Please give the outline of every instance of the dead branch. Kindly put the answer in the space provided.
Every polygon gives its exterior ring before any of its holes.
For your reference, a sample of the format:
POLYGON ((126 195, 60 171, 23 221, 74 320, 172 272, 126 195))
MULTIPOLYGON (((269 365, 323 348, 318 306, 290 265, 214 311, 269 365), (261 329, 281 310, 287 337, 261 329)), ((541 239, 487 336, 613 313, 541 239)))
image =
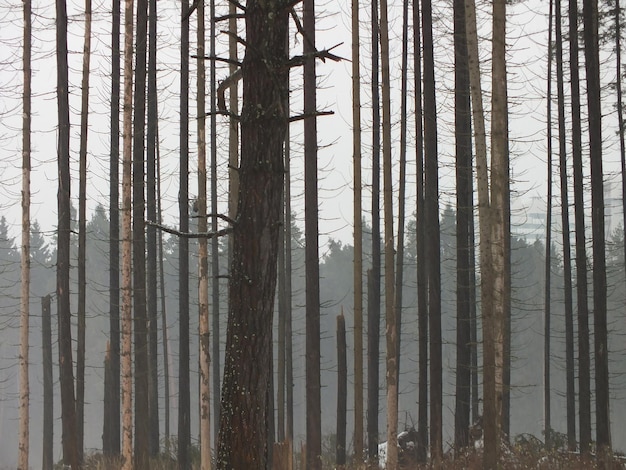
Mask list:
POLYGON ((289 118, 289 122, 293 122, 320 116, 334 115, 334 111, 317 111, 319 112, 301 114, 296 116, 294 116, 289 118))
POLYGON ((226 89, 237 83, 242 77, 242 70, 238 69, 219 84, 217 91, 217 105, 219 110, 223 112, 229 112, 226 108, 225 93, 226 89))
POLYGON ((201 233, 183 232, 152 221, 145 221, 146 225, 154 227, 165 232, 182 238, 191 239, 198 239, 203 238, 212 239, 212 238, 225 236, 233 232, 233 227, 230 227, 215 231, 216 232, 205 232, 201 233))

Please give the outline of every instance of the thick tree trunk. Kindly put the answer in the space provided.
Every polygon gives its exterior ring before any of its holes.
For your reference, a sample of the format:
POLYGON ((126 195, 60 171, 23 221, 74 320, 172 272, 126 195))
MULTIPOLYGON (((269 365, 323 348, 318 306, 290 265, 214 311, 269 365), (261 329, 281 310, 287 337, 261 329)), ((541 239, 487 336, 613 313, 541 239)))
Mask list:
MULTIPOLYGON (((211 470, 210 409, 210 354, 209 331, 209 301, 208 242, 207 238, 199 238, 198 243, 198 261, 199 267, 198 294, 200 357, 200 470, 211 470)), ((197 200, 198 232, 203 233, 207 231, 207 199, 206 142, 206 117, 205 94, 206 77, 205 68, 205 25, 204 3, 199 1, 197 10, 197 115, 198 175, 198 193, 197 200)))
POLYGON ((456 450, 469 445, 470 405, 471 339, 470 310, 471 306, 470 257, 471 253, 470 224, 473 224, 472 203, 472 158, 471 115, 465 10, 465 0, 455 0, 454 8, 455 79, 455 133, 456 155, 457 213, 456 235, 457 245, 457 270, 456 274, 457 284, 457 316, 456 325, 457 329, 456 360, 455 445, 456 450))
POLYGON ((120 221, 119 204, 119 158, 120 154, 119 143, 120 61, 120 37, 121 7, 120 0, 112 0, 111 65, 110 144, 110 194, 109 209, 110 213, 109 230, 109 298, 110 340, 110 373, 105 379, 103 430, 103 451, 105 455, 118 455, 120 451, 120 303, 120 275, 119 271, 120 253, 119 225, 120 221))
POLYGON ((133 460, 132 371, 132 223, 131 219, 132 201, 132 99, 133 77, 133 0, 125 0, 124 17, 124 78, 123 101, 123 137, 122 180, 122 219, 121 224, 122 260, 121 305, 121 352, 120 356, 121 368, 122 418, 122 470, 133 470, 133 460))
POLYGON ((29 420, 30 398, 29 369, 30 277, 30 205, 31 193, 30 189, 31 165, 31 70, 32 37, 31 1, 25 0, 23 11, 24 24, 23 65, 23 103, 22 136, 22 204, 21 248, 21 286, 20 309, 20 343, 19 366, 20 370, 19 381, 20 385, 19 402, 18 457, 18 469, 23 470, 29 469, 29 439, 30 433, 29 420))
POLYGON ((67 34, 67 13, 65 0, 56 0, 57 68, 58 145, 58 167, 59 179, 58 184, 57 285, 56 289, 59 335, 58 339, 62 414, 62 433, 63 463, 76 470, 81 465, 77 440, 76 417, 72 352, 70 296, 70 247, 71 239, 70 188, 71 184, 70 165, 70 143, 69 96, 67 34))
POLYGON ((229 289, 229 315, 217 461, 217 468, 269 468, 269 441, 268 393, 272 356, 271 332, 277 269, 278 236, 283 186, 283 166, 282 151, 288 120, 283 104, 288 91, 288 72, 284 43, 287 31, 288 13, 284 3, 273 4, 263 1, 250 0, 246 8, 246 53, 242 66, 244 100, 241 119, 241 134, 242 138, 238 216, 233 233, 233 257, 229 289), (273 15, 274 21, 266 22, 267 15, 273 15))
POLYGON ((593 255, 593 285, 594 331, 595 384, 596 398, 596 443, 599 453, 609 452, 611 448, 610 415, 609 410, 609 393, 610 389, 608 361, 607 320, 607 289, 606 270, 603 173, 602 150, 602 116, 600 86, 598 30, 598 7, 597 0, 583 0, 583 8, 586 80, 587 84, 587 102, 589 121, 589 137, 591 180, 593 255))

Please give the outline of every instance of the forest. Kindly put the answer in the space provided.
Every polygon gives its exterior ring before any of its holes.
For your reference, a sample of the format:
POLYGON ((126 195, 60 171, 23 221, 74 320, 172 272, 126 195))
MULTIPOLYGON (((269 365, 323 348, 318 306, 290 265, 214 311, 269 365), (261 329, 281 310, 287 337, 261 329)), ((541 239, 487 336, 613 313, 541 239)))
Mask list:
POLYGON ((0 238, 0 468, 184 469, 623 468, 626 443, 625 347, 626 259, 626 149, 623 124, 621 41, 624 16, 618 0, 483 1, 379 0, 338 5, 312 0, 180 0, 113 0, 109 3, 25 0, 0 6, 1 169, 0 238))

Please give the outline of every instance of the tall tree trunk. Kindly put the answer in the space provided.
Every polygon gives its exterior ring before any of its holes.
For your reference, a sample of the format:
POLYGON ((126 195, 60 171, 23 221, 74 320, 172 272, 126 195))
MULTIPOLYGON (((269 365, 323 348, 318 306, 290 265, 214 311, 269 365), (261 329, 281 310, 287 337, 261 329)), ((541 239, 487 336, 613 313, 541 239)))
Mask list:
POLYGON ((29 439, 30 435, 29 420, 30 387, 29 382, 29 367, 30 267, 30 204, 31 194, 30 190, 31 166, 31 71, 32 37, 31 0, 24 0, 23 15, 24 22, 23 41, 23 87, 22 152, 22 193, 21 262, 20 330, 20 347, 19 362, 20 372, 18 448, 18 469, 23 470, 29 469, 29 439))
POLYGON ((472 156, 471 115, 465 10, 465 0, 454 0, 454 10, 455 78, 455 127, 457 204, 456 245, 457 255, 457 310, 456 379, 455 428, 455 446, 457 450, 469 445, 470 405, 471 340, 470 307, 471 303, 470 259, 471 251, 470 226, 473 222, 472 205, 472 156))
MULTIPOLYGON (((201 237, 198 241, 198 253, 199 275, 198 286, 200 361, 200 464, 201 470, 211 470, 210 412, 210 369, 209 318, 209 305, 208 240, 201 237)), ((206 77, 205 70, 205 22, 204 3, 199 1, 197 11, 197 114, 198 176, 198 194, 197 201, 198 233, 207 233, 207 199, 206 142, 206 117, 205 94, 206 77)))
POLYGON ((317 121, 315 115, 317 110, 316 99, 316 70, 314 53, 315 49, 315 0, 303 0, 303 27, 306 37, 303 44, 303 55, 308 56, 304 64, 304 114, 310 116, 304 123, 305 215, 305 245, 306 289, 306 403, 307 469, 314 470, 321 468, 322 439, 321 432, 321 382, 320 359, 320 311, 319 288, 318 209, 317 166, 317 121))
POLYGON ((123 110, 122 207, 122 218, 121 225, 122 239, 121 325, 121 352, 120 356, 121 368, 122 418, 122 470, 133 470, 132 399, 132 253, 132 219, 131 215, 132 205, 132 118, 133 60, 133 0, 125 0, 124 17, 124 69, 123 110))
POLYGON ((585 222, 584 191, 582 159, 581 126, 581 108, 578 45, 578 9, 576 0, 569 0, 569 31, 570 69, 571 103, 572 129, 572 148, 573 170, 576 259, 576 272, 578 323, 578 351, 579 357, 578 372, 580 443, 580 451, 587 454, 590 450, 591 436, 590 369, 588 312, 588 285, 585 222))
POLYGON ((492 108, 491 131, 492 140, 491 151, 491 208, 493 212, 490 225, 493 275, 491 287, 493 291, 493 301, 489 317, 485 316, 483 327, 485 350, 484 363, 485 455, 484 468, 494 468, 499 454, 501 439, 505 437, 502 432, 503 422, 503 413, 506 324, 508 316, 508 276, 507 271, 509 266, 508 257, 509 236, 508 225, 509 172, 507 86, 505 57, 506 43, 505 39, 506 15, 506 4, 504 0, 496 0, 493 4, 492 25, 492 108))
POLYGON ((342 466, 346 464, 346 436, 347 414, 347 357, 346 334, 345 320, 342 312, 337 318, 337 374, 338 378, 337 393, 336 440, 336 456, 335 461, 337 466, 342 466))
POLYGON ((430 352, 430 441, 431 457, 436 465, 441 461, 443 450, 442 419, 442 361, 440 247, 438 196, 437 118, 436 111, 434 61, 434 48, 432 26, 432 4, 430 0, 423 0, 422 5, 422 21, 424 64, 424 142, 425 146, 424 173, 424 194, 426 225, 425 240, 427 253, 426 258, 428 274, 428 305, 430 352))
POLYGON ((624 121, 622 97, 622 76, 621 43, 621 11, 620 0, 615 0, 615 43, 616 65, 616 101, 618 120, 618 127, 620 146, 620 156, 621 170, 623 207, 622 214, 623 241, 624 245, 623 253, 624 259, 624 271, 626 277, 626 204, 626 175, 626 141, 624 133, 624 121))
POLYGON ((78 308, 76 386, 77 443, 81 461, 83 460, 84 438, 85 372, 85 355, 86 315, 86 201, 87 169, 87 151, 88 129, 90 59, 91 49, 91 21, 92 13, 91 0, 85 0, 85 23, 82 78, 80 139, 79 158, 79 229, 78 252, 78 308))
POLYGON ((368 403, 367 415, 368 453, 370 460, 377 455, 379 428, 378 424, 379 404, 379 345, 380 323, 380 292, 381 264, 380 233, 380 101, 379 78, 379 48, 378 37, 379 33, 378 12, 378 0, 372 0, 371 5, 371 20, 372 76, 371 81, 372 103, 372 243, 372 268, 368 275, 368 403))
POLYGON ((428 316, 427 283, 425 233, 424 169, 424 145, 422 91, 422 65, 420 29, 421 21, 419 6, 419 2, 413 2, 414 62, 415 109, 416 159, 416 191, 417 195, 416 225, 417 291, 418 303, 417 307, 418 327, 418 433, 417 454, 419 462, 425 462, 427 457, 428 438, 428 316))
POLYGON ((76 429, 76 417, 72 352, 70 296, 70 238, 71 234, 70 193, 71 180, 70 169, 70 136, 67 31, 67 13, 65 0, 56 0, 57 107, 58 111, 58 212, 57 285, 56 289, 59 335, 58 339, 62 414, 62 429, 63 463, 77 470, 80 465, 80 460, 76 429))
POLYGON ((558 106, 559 140, 559 157, 561 196, 561 217, 563 249, 564 304, 565 314, 566 375, 566 399, 568 448, 573 452, 576 448, 576 428, 575 389, 574 347, 572 281, 571 250, 567 164, 565 105, 563 59, 562 17, 561 0, 555 0, 555 26, 558 106))
MULTIPOLYGON (((148 226, 146 229, 147 253, 146 275, 147 281, 147 315, 149 327, 148 335, 149 383, 150 457, 156 457, 159 451, 159 401, 158 346, 158 308, 157 277, 158 273, 157 264, 157 235, 155 226, 148 226)), ((158 102, 157 92, 157 0, 149 0, 148 27, 148 62, 147 101, 148 111, 147 115, 146 170, 147 220, 157 221, 157 175, 156 168, 157 148, 158 102)), ((164 355, 164 364, 168 359, 164 355)))
POLYGON ((548 50, 547 71, 547 98, 546 102, 547 130, 547 194, 546 217, 546 228, 544 270, 544 365, 543 369, 544 403, 544 436, 547 449, 551 447, 551 421, 550 380, 551 376, 550 369, 550 345, 551 329, 550 325, 551 315, 551 271, 552 257, 551 253, 552 243, 551 235, 552 221, 552 195, 553 191, 552 178, 552 62, 552 55, 553 41, 554 1, 550 0, 549 5, 548 50))
POLYGON ((400 145, 399 168, 398 197, 398 227, 395 278, 395 295, 394 304, 396 324, 396 372, 397 382, 396 391, 399 395, 400 360, 401 356, 402 312, 403 306, 404 260, 406 196, 406 170, 407 148, 407 117, 408 83, 408 24, 409 20, 408 13, 409 1, 405 0, 403 4, 402 23, 402 48, 401 71, 401 99, 400 122, 400 145))
MULTIPOLYGON (((186 470, 190 465, 190 459, 189 452, 191 443, 190 428, 190 395, 189 344, 190 338, 189 323, 189 242, 187 238, 179 237, 179 354, 178 411, 178 466, 180 470, 186 470)), ((180 174, 179 187, 179 223, 180 231, 184 233, 189 231, 189 162, 188 158, 189 152, 189 25, 188 11, 189 7, 188 0, 184 0, 181 4, 181 14, 180 89, 180 132, 179 139, 180 163, 179 170, 180 174)))
POLYGON ((354 303, 354 457, 357 464, 363 461, 364 434, 363 429, 363 244, 362 177, 361 124, 360 50, 359 17, 359 0, 352 0, 351 4, 352 72, 352 88, 353 168, 353 211, 354 233, 354 269, 353 273, 354 303))
POLYGON ((149 434, 150 417, 149 410, 149 384, 148 331, 146 306, 145 209, 145 140, 146 106, 147 22, 148 0, 137 0, 137 19, 134 97, 133 148, 133 166, 132 181, 133 203, 132 231, 133 235, 133 268, 134 336, 135 396, 142 399, 135 399, 135 418, 134 422, 135 442, 135 468, 147 468, 149 464, 150 443, 149 434))
POLYGON ((597 0, 583 0, 583 13, 586 79, 587 83, 587 102, 589 121, 589 135, 591 182, 593 254, 593 285, 594 331, 595 384, 596 398, 596 445, 600 453, 611 451, 611 443, 609 401, 609 379, 607 329, 607 295, 604 212, 602 147, 601 108, 598 35, 598 7, 597 0))
POLYGON ((271 378, 272 344, 271 332, 277 269, 278 234, 284 178, 282 152, 288 118, 283 106, 288 90, 288 71, 284 44, 288 23, 288 12, 284 2, 272 5, 254 0, 250 0, 246 7, 247 46, 242 68, 244 102, 241 119, 241 161, 239 173, 240 185, 237 222, 233 229, 233 258, 229 286, 229 315, 220 419, 220 430, 217 461, 217 468, 269 468, 269 441, 268 391, 271 378), (266 21, 269 14, 274 16, 274 21, 266 21))
POLYGON ((43 378, 43 443, 42 470, 53 470, 54 463, 53 444, 54 413, 53 406, 54 397, 53 386, 52 340, 51 309, 51 296, 47 295, 41 299, 42 303, 42 348, 43 378))
POLYGON ((105 455, 119 455, 120 451, 120 277, 119 269, 120 265, 120 235, 119 190, 119 133, 120 70, 120 43, 121 5, 120 0, 112 0, 111 66, 110 141, 110 161, 109 165, 110 181, 110 196, 109 209, 110 213, 109 228, 109 302, 110 340, 110 373, 105 380, 105 395, 103 423, 103 451, 105 455))

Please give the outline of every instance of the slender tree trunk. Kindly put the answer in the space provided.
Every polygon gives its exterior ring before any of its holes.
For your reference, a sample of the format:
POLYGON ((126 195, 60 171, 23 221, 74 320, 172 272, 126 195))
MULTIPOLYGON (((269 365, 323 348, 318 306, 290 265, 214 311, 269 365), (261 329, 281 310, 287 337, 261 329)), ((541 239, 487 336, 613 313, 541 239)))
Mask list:
POLYGON ((437 118, 436 111, 434 65, 434 48, 432 28, 432 5, 430 0, 424 0, 422 4, 422 21, 424 60, 424 134, 425 138, 424 185, 425 214, 427 227, 425 240, 427 253, 429 330, 430 342, 430 439, 431 458, 437 466, 441 461, 443 452, 442 417, 442 360, 440 250, 438 194, 437 118))
POLYGON ((624 247, 623 251, 625 276, 626 276, 626 141, 624 133, 624 120, 622 98, 622 71, 621 48, 621 11, 620 0, 615 0, 615 40, 616 68, 616 92, 618 123, 618 128, 620 144, 620 156, 622 183, 622 190, 623 210, 622 227, 624 231, 623 238, 624 247))
POLYGON ((583 8, 586 80, 587 84, 587 102, 589 121, 589 134, 592 208, 593 264, 594 343, 596 408, 596 443, 599 453, 610 452, 611 443, 609 403, 609 379, 607 329, 607 293, 605 245, 603 172, 602 151, 601 105, 599 59, 598 28, 598 7, 597 0, 583 0, 583 8))
POLYGON ((543 370, 544 374, 543 380, 544 390, 544 436, 547 449, 551 448, 551 421, 550 380, 551 376, 550 369, 550 345, 551 329, 550 325, 551 315, 551 271, 552 257, 551 253, 552 241, 551 236, 552 214, 552 141, 552 53, 553 41, 554 1, 550 0, 549 8, 548 50, 547 98, 546 102, 547 130, 547 194, 546 217, 546 228, 544 270, 544 366, 543 370))
POLYGON ((363 244, 362 181, 361 123, 360 53, 359 14, 359 0, 352 0, 351 6, 352 60, 352 98, 353 156, 353 210, 354 232, 354 269, 353 273, 354 297, 354 457, 357 464, 363 461, 364 434, 363 429, 363 244))
POLYGON ((119 204, 119 159, 120 155, 119 142, 120 127, 119 123, 120 79, 120 11, 121 7, 120 0, 112 0, 111 65, 110 143, 110 177, 109 266, 109 300, 110 342, 110 373, 105 380, 105 396, 103 426, 103 451, 105 455, 119 455, 120 451, 120 276, 120 252, 119 225, 120 221, 119 204))
POLYGON ((457 305, 456 384, 455 423, 455 446, 457 450, 469 444, 471 359, 470 288, 470 257, 471 251, 470 226, 473 222, 471 182, 472 178, 472 156, 471 115, 465 10, 465 0, 456 0, 454 4, 455 80, 455 125, 457 204, 456 245, 457 255, 457 305))
POLYGON ((425 235, 425 226, 424 173, 424 145, 422 91, 422 65, 420 29, 421 21, 419 6, 419 2, 413 2, 414 64, 415 75, 414 80, 415 89, 416 143, 416 182, 417 202, 416 225, 417 291, 418 303, 417 307, 418 327, 418 432, 417 457, 420 462, 425 462, 427 458, 428 438, 428 310, 425 235))
MULTIPOLYGON (((209 282, 208 265, 208 240, 201 237, 198 241, 198 252, 199 274, 198 287, 199 317, 200 355, 200 464, 201 470, 211 470, 210 413, 210 369, 209 316, 209 297, 208 286, 209 282)), ((205 91, 206 80, 205 71, 205 28, 204 3, 199 1, 197 11, 197 94, 198 170, 198 195, 197 200, 198 232, 203 233, 207 231, 207 201, 206 142, 206 120, 205 91)))
POLYGON ((337 393, 336 442, 336 466, 342 466, 346 464, 346 436, 347 414, 347 357, 346 334, 345 320, 342 312, 337 318, 337 356, 338 360, 337 369, 338 378, 337 393))
POLYGON ((133 131, 133 165, 132 182, 133 204, 132 232, 133 236, 133 268, 134 337, 135 391, 135 418, 134 422, 135 442, 135 468, 147 468, 149 464, 150 445, 149 430, 150 421, 149 406, 149 379, 148 334, 146 303, 146 289, 145 192, 145 140, 146 106, 147 22, 148 0, 137 0, 137 18, 134 98, 133 110, 134 114, 133 131))
POLYGON ((53 374, 52 351, 51 299, 51 295, 42 297, 42 341, 43 383, 43 443, 42 470, 53 470, 54 463, 53 444, 54 413, 53 406, 53 374))
POLYGON ((563 239, 563 267, 564 289, 565 329, 566 361, 566 399, 568 448, 573 452, 576 448, 576 433, 575 386, 573 313, 571 252, 569 206, 567 167, 566 127, 565 114, 565 104, 563 58, 562 19, 561 0, 555 0, 555 21, 557 76, 558 111, 559 133, 559 156, 561 196, 561 220, 563 239))
POLYGON ((31 143, 31 67, 32 39, 31 0, 25 0, 23 11, 24 24, 23 49, 23 92, 22 147, 22 202, 21 267, 20 327, 20 353, 19 357, 20 375, 18 450, 18 469, 25 470, 29 469, 29 439, 30 435, 29 418, 30 387, 29 382, 29 322, 30 312, 29 308, 30 300, 30 207, 31 143))
POLYGON ((78 309, 76 387, 77 442, 81 463, 83 459, 84 439, 85 371, 85 355, 86 315, 86 201, 87 169, 87 150, 89 103, 89 87, 91 40, 91 20, 92 14, 91 0, 85 0, 85 22, 82 79, 80 139, 79 160, 79 228, 78 251, 78 309))
MULTIPOLYGON (((321 423, 320 326, 318 224, 317 156, 317 121, 315 117, 310 117, 304 121, 305 183, 305 234, 306 298, 306 401, 307 469, 312 470, 321 468, 321 423)), ((304 63, 304 115, 314 116, 316 112, 316 74, 315 57, 309 56, 304 63)), ((315 15, 314 0, 303 0, 303 29, 306 35, 303 46, 304 56, 315 53, 315 15)))
POLYGON ((396 394, 399 394, 400 363, 401 355, 402 313, 403 305, 404 261, 406 194, 407 123, 408 77, 408 24, 409 20, 408 13, 409 1, 405 0, 403 4, 402 23, 402 48, 401 71, 401 98, 400 121, 400 145, 399 168, 398 197, 398 227, 395 278, 395 295, 394 304, 396 324, 396 375, 397 379, 396 394))
MULTIPOLYGON (((190 466, 190 459, 189 452, 191 443, 190 428, 190 394, 189 345, 190 339, 189 324, 189 242, 185 237, 179 237, 179 354, 178 411, 178 469, 185 470, 190 466)), ((181 21, 180 82, 180 137, 179 149, 180 153, 179 209, 179 223, 180 231, 184 233, 189 231, 189 162, 188 158, 189 152, 189 22, 187 15, 189 4, 188 0, 184 0, 181 4, 181 21)))
MULTIPOLYGON (((155 226, 148 226, 146 230, 147 250, 147 305, 148 328, 149 366, 149 383, 150 457, 157 457, 159 450, 159 401, 158 346, 158 311, 157 274, 157 235, 155 226)), ((147 98, 148 102, 146 156, 146 168, 147 220, 157 221, 156 163, 158 106, 157 87, 157 0, 149 0, 148 29, 149 42, 148 47, 148 84, 147 98)))
POLYGON ((67 31, 67 13, 65 0, 56 0, 57 67, 58 144, 58 206, 57 291, 59 338, 58 336, 62 418, 62 429, 63 463, 76 470, 81 465, 77 440, 73 366, 72 357, 70 294, 70 238, 71 234, 70 193, 71 180, 70 169, 70 136, 67 31))
POLYGON ((378 451, 378 438, 379 428, 378 424, 379 404, 379 346, 380 324, 380 287, 381 269, 380 228, 380 101, 379 78, 379 48, 378 37, 379 33, 378 14, 378 0, 372 0, 371 5, 371 23, 372 35, 371 39, 372 57, 372 78, 371 82, 372 102, 372 243, 372 268, 368 275, 368 408, 367 412, 368 440, 368 455, 370 459, 374 458, 378 451))
POLYGON ((122 271, 121 294, 121 352, 120 356, 121 368, 122 418, 122 470, 133 470, 132 385, 132 251, 132 223, 131 219, 132 199, 132 102, 133 72, 133 0, 125 0, 124 17, 124 77, 123 100, 123 137, 122 180, 122 219, 121 223, 122 241, 122 271))
POLYGON ((220 430, 217 461, 217 468, 268 468, 270 443, 268 407, 272 354, 272 337, 271 333, 277 271, 278 236, 284 177, 282 151, 288 120, 287 112, 282 107, 288 91, 288 69, 285 65, 287 60, 284 44, 288 23, 288 12, 284 2, 271 6, 263 2, 251 0, 246 5, 247 48, 242 67, 244 101, 241 120, 241 161, 239 173, 240 185, 237 222, 234 228, 233 260, 229 286, 229 315, 220 419, 220 430), (269 14, 274 15, 274 21, 266 21, 269 14), (256 315, 248 314, 252 309, 256 315))
POLYGON ((581 108, 578 47, 578 9, 576 0, 569 0, 569 31, 570 69, 571 103, 572 129, 571 135, 572 143, 575 231, 576 242, 576 272, 578 323, 578 340, 579 368, 578 372, 580 443, 580 451, 587 454, 590 450, 591 436, 590 369, 588 312, 588 285, 585 222, 581 134, 582 136, 581 115, 581 108))

